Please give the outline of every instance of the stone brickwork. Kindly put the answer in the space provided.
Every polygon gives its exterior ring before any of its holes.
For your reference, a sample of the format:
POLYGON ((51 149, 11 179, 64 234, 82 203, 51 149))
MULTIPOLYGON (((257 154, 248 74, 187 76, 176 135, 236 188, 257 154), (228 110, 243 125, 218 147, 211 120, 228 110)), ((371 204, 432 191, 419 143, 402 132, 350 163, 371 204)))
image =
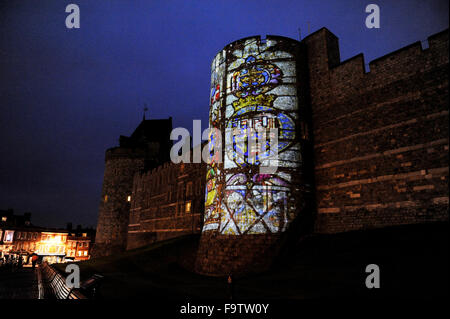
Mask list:
POLYGON ((144 154, 130 150, 118 148, 113 148, 106 151, 106 161, 101 200, 99 210, 99 216, 97 228, 96 242, 93 249, 93 256, 97 257, 101 256, 109 255, 125 250, 127 239, 127 228, 129 220, 129 215, 130 203, 127 199, 132 194, 133 180, 134 174, 144 168, 144 154))
MULTIPOLYGON (((196 272, 212 275, 226 275, 268 269, 281 244, 282 235, 291 229, 294 221, 299 220, 305 221, 313 211, 310 205, 312 189, 312 148, 308 130, 310 118, 308 98, 308 72, 304 47, 296 40, 277 36, 268 36, 264 39, 258 36, 238 40, 227 45, 216 55, 211 68, 211 85, 213 94, 210 106, 210 126, 224 131, 226 127, 238 130, 242 135, 247 136, 249 127, 259 127, 267 131, 271 128, 277 128, 278 145, 268 143, 269 147, 277 149, 277 171, 261 175, 260 171, 264 158, 253 162, 248 156, 245 160, 245 146, 241 148, 230 144, 221 146, 224 152, 223 161, 209 166, 207 175, 208 191, 204 225, 197 255, 196 272), (243 154, 242 158, 235 158, 235 154, 243 154)), ((306 227, 296 227, 299 236, 306 227)))
POLYGON ((197 256, 195 268, 196 272, 207 275, 228 275, 230 274, 237 275, 248 272, 257 272, 267 270, 278 251, 280 242, 280 238, 279 234, 255 234, 243 236, 238 236, 222 235, 215 232, 208 232, 202 234, 197 256))
POLYGON ((331 32, 324 28, 304 39, 307 48, 310 73, 310 91, 313 125, 317 214, 316 231, 330 233, 373 227, 431 221, 448 220, 448 136, 449 107, 448 92, 448 30, 428 38, 428 48, 423 49, 420 41, 370 62, 370 72, 365 72, 364 58, 362 54, 340 63, 338 40, 331 32))
POLYGON ((167 163, 150 171, 135 175, 133 185, 129 225, 128 230, 128 242, 127 249, 137 248, 155 242, 183 235, 200 232, 203 219, 205 186, 205 167, 204 163, 179 164, 167 163))
MULTIPOLYGON (((205 231, 201 238, 195 266, 197 272, 210 275, 227 275, 267 269, 279 250, 296 242, 305 232, 332 233, 386 226, 448 220, 449 193, 448 189, 449 165, 448 144, 449 136, 448 63, 448 30, 429 37, 427 49, 418 42, 370 62, 367 71, 362 53, 341 63, 337 36, 323 28, 300 41, 288 40, 296 57, 296 74, 306 75, 299 81, 295 80, 298 99, 303 103, 298 116, 306 121, 296 128, 296 138, 300 139, 305 170, 301 174, 302 196, 296 199, 297 208, 288 212, 297 216, 286 230, 278 233, 253 233, 239 236, 205 231)), ((205 195, 205 164, 162 164, 168 157, 169 143, 139 137, 150 127, 140 126, 130 138, 122 138, 124 146, 107 152, 105 173, 97 235, 96 247, 107 254, 115 247, 133 249, 158 241, 200 231, 203 223, 205 195)))
POLYGON ((130 137, 120 136, 118 147, 107 149, 105 157, 105 168, 97 228, 96 240, 92 253, 93 257, 105 256, 124 251, 127 246, 129 218, 134 175, 139 172, 159 166, 168 160, 171 145, 170 134, 172 127, 172 118, 160 120, 143 120, 130 137))

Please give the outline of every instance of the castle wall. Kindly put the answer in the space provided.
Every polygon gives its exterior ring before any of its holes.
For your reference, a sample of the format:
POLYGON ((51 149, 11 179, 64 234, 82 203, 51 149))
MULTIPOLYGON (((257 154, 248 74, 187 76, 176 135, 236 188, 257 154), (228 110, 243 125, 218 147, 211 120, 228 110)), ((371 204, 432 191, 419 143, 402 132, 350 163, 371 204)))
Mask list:
MULTIPOLYGON (((307 212, 305 194, 309 192, 310 186, 305 169, 305 160, 309 157, 306 151, 308 142, 308 104, 305 98, 306 74, 303 66, 304 58, 298 41, 282 37, 267 36, 267 38, 251 37, 236 41, 226 46, 213 60, 211 70, 210 127, 219 129, 224 137, 221 146, 223 161, 218 161, 213 154, 207 168, 207 191, 204 222, 195 269, 201 273, 216 275, 259 270, 267 268, 280 245, 282 234, 290 230, 293 221, 307 212), (266 152, 256 152, 248 140, 257 128, 267 133, 266 152), (277 167, 273 172, 263 172, 263 168, 272 165, 277 167), (278 144, 268 137, 277 134, 278 144), (234 130, 234 137, 226 130, 234 130), (277 157, 277 163, 270 162, 277 157)), ((212 134, 209 141, 216 143, 218 138, 212 134)))
POLYGON ((105 169, 97 228, 96 240, 92 253, 94 257, 104 256, 119 252, 124 251, 127 243, 127 232, 129 217, 130 202, 128 202, 128 196, 132 194, 133 179, 134 174, 144 168, 144 153, 137 150, 118 148, 107 149, 105 163, 105 169))
POLYGON ((148 172, 135 174, 131 199, 130 219, 128 227, 128 240, 127 249, 132 249, 144 246, 155 242, 188 234, 199 233, 201 228, 204 208, 204 194, 205 186, 204 179, 205 165, 201 163, 181 164, 167 163, 148 172))
POLYGON ((373 61, 369 64, 370 72, 364 71, 364 58, 362 54, 339 64, 338 39, 325 28, 304 39, 308 52, 311 105, 312 109, 317 210, 316 231, 330 233, 364 228, 442 220, 448 220, 448 120, 448 30, 428 38, 429 48, 423 50, 419 42, 373 61))
MULTIPOLYGON (((250 152, 236 143, 222 145, 223 162, 217 162, 213 152, 210 164, 179 164, 167 163, 144 173, 149 156, 129 149, 117 148, 108 150, 95 249, 106 255, 115 249, 134 249, 157 241, 202 231, 195 267, 197 272, 212 275, 223 275, 267 269, 280 247, 297 241, 307 230, 322 233, 334 233, 374 227, 448 220, 448 141, 449 137, 448 62, 448 30, 428 38, 429 48, 423 49, 420 43, 415 43, 371 62, 367 73, 363 54, 340 63, 338 38, 324 28, 312 34, 300 42, 282 37, 251 37, 228 44, 215 58, 212 64, 210 126, 226 133, 226 128, 243 129, 257 125, 281 127, 278 171, 274 174, 259 174, 259 163, 249 156, 250 152), (251 91, 242 88, 249 73, 253 87, 251 91), (270 77, 271 82, 253 84, 270 77), (241 155, 240 161, 229 154, 241 155)), ((212 133, 210 141, 218 141, 212 133)))

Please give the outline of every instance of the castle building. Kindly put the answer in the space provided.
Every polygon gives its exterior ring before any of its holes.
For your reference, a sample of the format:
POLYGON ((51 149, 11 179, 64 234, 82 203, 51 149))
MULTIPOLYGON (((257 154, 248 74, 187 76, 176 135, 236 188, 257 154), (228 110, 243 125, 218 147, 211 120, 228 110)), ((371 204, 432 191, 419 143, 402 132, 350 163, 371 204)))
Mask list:
POLYGON ((108 149, 105 156, 105 168, 97 228, 96 243, 92 252, 93 256, 109 255, 116 252, 125 251, 127 244, 128 228, 132 195, 133 181, 135 173, 155 168, 170 160, 170 151, 172 144, 170 137, 172 126, 172 118, 157 120, 143 120, 130 137, 120 136, 119 146, 108 149))
POLYGON ((79 261, 86 260, 90 259, 90 250, 92 246, 91 243, 91 238, 87 236, 87 233, 77 234, 73 233, 69 233, 67 240, 67 249, 65 258, 66 260, 70 259, 79 261))
MULTIPOLYGON (((362 54, 341 62, 338 38, 325 27, 299 41, 277 36, 243 38, 227 45, 214 58, 211 69, 210 126, 224 132, 228 129, 239 134, 223 138, 229 142, 220 145, 224 161, 192 166, 169 163, 157 168, 144 165, 143 144, 138 148, 122 145, 107 151, 105 174, 97 233, 106 252, 116 246, 134 248, 159 240, 191 232, 202 232, 195 267, 200 274, 219 275, 267 269, 282 246, 309 233, 334 233, 395 225, 442 221, 448 221, 448 141, 449 137, 448 62, 448 29, 366 64, 362 54), (267 133, 266 151, 259 157, 250 144, 241 141, 257 128, 267 133), (261 167, 275 157, 279 159, 274 172, 262 172, 261 167), (187 191, 189 181, 199 191, 187 191), (277 129, 276 137, 270 129, 277 129), (131 204, 125 200, 131 195, 131 204)), ((216 137, 211 133, 209 141, 214 142, 216 137)), ((134 145, 133 134, 128 145, 134 145)))
POLYGON ((147 245, 152 242, 168 239, 188 234, 200 233, 203 219, 205 185, 204 181, 205 163, 199 163, 179 164, 167 163, 150 171, 135 175, 133 187, 128 234, 127 250, 147 245))

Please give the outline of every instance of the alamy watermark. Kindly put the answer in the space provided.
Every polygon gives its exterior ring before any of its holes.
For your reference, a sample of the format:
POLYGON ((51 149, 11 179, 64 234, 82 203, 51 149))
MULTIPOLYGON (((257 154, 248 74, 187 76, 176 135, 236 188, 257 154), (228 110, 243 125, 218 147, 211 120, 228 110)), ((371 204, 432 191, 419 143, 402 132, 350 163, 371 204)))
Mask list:
POLYGON ((202 161, 208 164, 215 163, 222 163, 224 157, 222 153, 224 148, 226 157, 238 165, 246 163, 252 165, 258 165, 261 174, 273 174, 277 171, 278 165, 278 128, 272 128, 268 129, 263 127, 251 128, 253 127, 236 127, 226 128, 224 136, 218 128, 208 128, 201 132, 201 120, 193 120, 193 135, 192 144, 197 145, 191 149, 191 137, 189 131, 185 128, 179 127, 172 130, 170 137, 171 140, 179 140, 173 146, 170 152, 170 158, 173 163, 201 163, 202 161), (208 140, 208 143, 201 148, 201 144, 202 140, 208 140))
POLYGON ((80 28, 80 9, 78 5, 76 4, 69 4, 68 6, 67 4, 65 11, 66 13, 70 13, 66 18, 65 22, 66 28, 71 29, 76 28, 76 29, 80 28))
POLYGON ((80 269, 78 265, 74 264, 70 264, 66 266, 65 271, 65 272, 70 274, 66 277, 66 278, 65 282, 67 287, 72 288, 80 288, 80 269))
POLYGON ((367 276, 365 281, 366 287, 370 289, 375 288, 380 288, 380 269, 378 265, 374 264, 369 264, 368 266, 367 264, 365 271, 370 274, 367 276))
POLYGON ((370 13, 366 18, 365 23, 366 27, 370 29, 375 28, 380 28, 380 9, 378 5, 376 4, 370 4, 366 6, 365 11, 366 13, 370 13))

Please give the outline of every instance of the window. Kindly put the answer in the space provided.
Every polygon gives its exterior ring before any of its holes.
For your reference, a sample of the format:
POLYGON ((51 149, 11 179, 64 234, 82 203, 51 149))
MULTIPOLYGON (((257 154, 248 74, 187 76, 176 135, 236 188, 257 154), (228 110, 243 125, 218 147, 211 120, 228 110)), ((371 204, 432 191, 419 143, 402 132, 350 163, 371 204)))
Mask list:
POLYGON ((84 244, 84 247, 88 247, 88 243, 86 241, 84 244))
POLYGON ((82 233, 82 237, 87 237, 87 233, 82 233))
POLYGON ((6 222, 7 221, 7 217, 6 216, 2 216, 2 222, 6 222))
POLYGON ((190 213, 191 211, 191 203, 190 201, 186 203, 185 210, 186 213, 190 213))
POLYGON ((127 202, 131 202, 131 195, 128 195, 127 198, 127 202))
POLYGON ((5 231, 5 235, 4 242, 11 243, 13 242, 14 231, 7 231, 9 230, 5 231))
POLYGON ((108 195, 105 195, 104 198, 104 202, 107 202, 108 200, 108 195))
POLYGON ((89 252, 85 251, 84 252, 84 256, 87 256, 87 253, 89 252))

